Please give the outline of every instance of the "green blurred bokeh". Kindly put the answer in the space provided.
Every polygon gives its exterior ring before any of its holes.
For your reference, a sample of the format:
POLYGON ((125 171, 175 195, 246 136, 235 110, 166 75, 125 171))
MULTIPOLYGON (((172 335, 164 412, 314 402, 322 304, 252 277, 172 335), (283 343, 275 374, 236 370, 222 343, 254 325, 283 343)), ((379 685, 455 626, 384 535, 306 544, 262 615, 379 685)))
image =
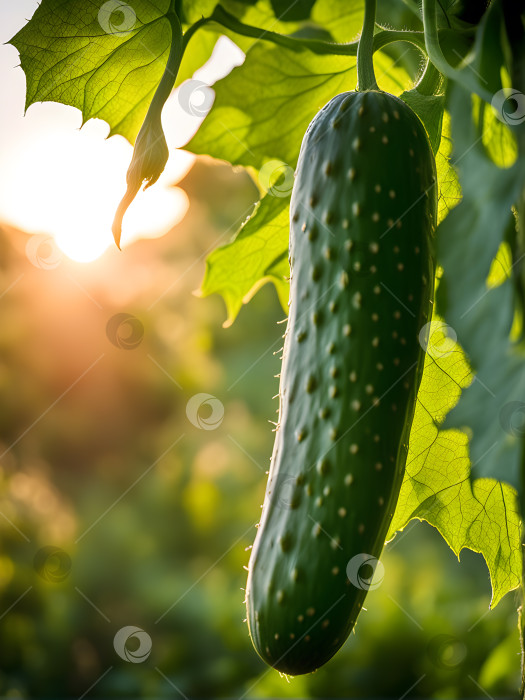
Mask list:
MULTIPOLYGON (((138 242, 121 254, 113 250, 97 262, 84 266, 66 261, 50 270, 40 269, 25 256, 27 235, 4 226, 1 231, 0 248, 3 323, 0 345, 0 648, 0 696, 9 698, 318 697, 410 697, 455 698, 513 695, 519 683, 519 652, 514 599, 511 594, 491 613, 489 576, 481 557, 464 551, 461 565, 435 531, 425 524, 413 524, 384 550, 384 584, 369 594, 354 635, 331 662, 311 676, 287 679, 268 669, 256 655, 248 637, 243 603, 246 567, 262 503, 273 438, 281 340, 284 314, 271 287, 263 288, 230 329, 220 327, 225 315, 220 298, 198 299, 191 292, 200 286, 206 251, 228 237, 256 199, 256 190, 246 175, 202 159, 179 185, 189 193, 191 206, 185 221, 161 240, 138 242), (214 429, 200 429, 187 418, 188 399, 200 393, 211 394, 224 406, 224 420, 214 429), (105 327, 119 312, 133 315, 144 327, 129 349, 116 347, 105 327), (143 661, 132 658, 139 642, 128 640, 129 661, 117 654, 113 642, 118 629, 139 626, 151 640, 151 653, 143 661)), ((123 324, 118 331, 124 344, 131 327, 123 324)))

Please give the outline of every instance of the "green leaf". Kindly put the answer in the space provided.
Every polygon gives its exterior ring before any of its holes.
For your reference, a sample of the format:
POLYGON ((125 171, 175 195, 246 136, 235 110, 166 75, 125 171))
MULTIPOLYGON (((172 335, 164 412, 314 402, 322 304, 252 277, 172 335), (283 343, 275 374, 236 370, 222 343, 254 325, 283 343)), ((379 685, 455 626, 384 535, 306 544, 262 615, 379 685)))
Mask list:
MULTIPOLYGON (((275 15, 272 0, 221 0, 220 4, 217 0, 183 0, 183 20, 186 26, 192 24, 204 17, 210 17, 215 7, 219 4, 226 10, 244 23, 256 26, 262 29, 269 29, 273 31, 286 33, 290 31, 290 25, 279 22, 280 17, 275 15)), ((283 5, 289 4, 284 0, 283 5)))
POLYGON ((136 0, 132 6, 114 0, 104 3, 92 0, 43 0, 31 19, 10 42, 20 51, 21 64, 27 79, 26 108, 35 102, 56 101, 81 109, 84 122, 92 118, 99 118, 108 122, 111 128, 110 135, 118 133, 134 142, 153 96, 165 69, 171 44, 172 33, 167 14, 170 4, 170 0, 136 0))
MULTIPOLYGON (((247 52, 253 44, 258 43, 258 39, 241 35, 215 22, 201 26, 185 52, 177 78, 177 85, 190 78, 210 57, 219 36, 224 35, 234 42, 242 51, 247 52)), ((234 0, 223 0, 219 5, 245 24, 257 27, 263 32, 267 30, 286 34, 298 28, 301 24, 277 21, 269 0, 262 0, 245 4, 234 0)), ((184 4, 184 26, 185 30, 192 24, 204 17, 211 16, 218 0, 193 0, 184 4)))
MULTIPOLYGON (((264 31, 270 31, 286 35, 292 33, 302 27, 303 23, 283 17, 276 17, 270 0, 260 0, 247 6, 233 0, 222 0, 219 4, 223 8, 238 19, 244 24, 258 29, 264 36, 264 31)), ((243 51, 247 52, 251 46, 260 41, 260 39, 237 34, 222 26, 217 26, 217 28, 235 42, 243 51)))
POLYGON ((501 77, 501 68, 506 65, 505 55, 506 49, 506 31, 503 7, 501 2, 492 2, 481 22, 476 36, 477 68, 479 76, 489 91, 493 93, 502 88, 501 77))
POLYGON ((243 304, 247 303, 265 283, 272 281, 276 286, 283 309, 287 309, 289 285, 287 279, 289 274, 288 257, 289 197, 279 197, 268 193, 257 205, 255 210, 231 242, 214 250, 207 258, 205 277, 199 295, 206 296, 215 293, 221 294, 226 303, 228 317, 224 326, 231 325, 243 304))
POLYGON ((525 166, 520 160, 508 169, 500 169, 489 156, 484 133, 479 134, 473 119, 464 117, 471 114, 471 97, 457 86, 453 91, 450 104, 454 128, 454 157, 460 172, 463 200, 438 227, 438 258, 444 270, 444 283, 438 291, 438 306, 446 321, 454 330, 476 373, 476 380, 463 396, 448 418, 445 427, 458 428, 467 427, 472 434, 471 449, 474 476, 496 477, 520 488, 519 468, 522 457, 523 429, 519 426, 520 411, 525 395, 525 356, 523 348, 512 341, 510 336, 514 317, 513 291, 510 279, 497 287, 486 282, 503 240, 515 238, 515 221, 511 208, 525 182, 525 166))
MULTIPOLYGON (((266 159, 276 158, 295 168, 302 139, 308 125, 319 109, 338 93, 355 89, 356 77, 356 57, 314 55, 308 51, 296 52, 258 42, 249 50, 244 63, 215 85, 216 97, 214 106, 197 133, 185 148, 197 154, 205 154, 235 164, 260 168, 266 159)), ((378 52, 375 62, 379 83, 383 89, 398 94, 408 85, 409 79, 405 71, 394 65, 393 60, 378 52)))
POLYGON ((445 100, 445 95, 423 95, 415 88, 401 93, 400 98, 407 103, 422 121, 426 129, 434 154, 437 154, 440 146, 445 100))
POLYGON ((406 470, 398 502, 388 536, 389 540, 413 519, 424 520, 436 527, 458 558, 462 549, 467 548, 482 554, 489 569, 493 591, 491 606, 495 606, 505 594, 519 585, 521 577, 521 526, 516 493, 513 488, 494 479, 480 478, 471 482, 467 435, 457 430, 444 430, 440 427, 447 412, 457 403, 462 389, 468 386, 473 378, 461 347, 445 337, 443 321, 435 316, 432 323, 423 376, 418 394, 415 414, 410 436, 406 470))
POLYGON ((329 31, 333 38, 337 42, 349 42, 356 38, 362 29, 364 10, 364 3, 360 0, 317 0, 312 12, 312 20, 325 29, 329 31))
MULTIPOLYGON (((266 197, 242 230, 244 234, 209 256, 201 294, 206 295, 216 292, 224 296, 228 312, 228 324, 232 323, 241 307, 265 282, 279 280, 276 286, 283 308, 287 309, 288 285, 281 281, 289 276, 288 259, 288 236, 289 226, 288 203, 286 199, 286 212, 280 208, 285 204, 284 199, 277 203, 266 197), (272 246, 260 250, 260 242, 272 239, 272 246), (272 263, 277 257, 280 261, 277 273, 273 274, 272 263), (242 258, 242 275, 239 269, 239 258, 242 258), (249 240, 251 236, 258 238, 252 245, 249 240), (276 253, 275 245, 281 245, 280 249, 276 253)), ((437 159, 440 213, 442 219, 461 197, 456 175, 449 161, 451 146, 448 114, 444 115, 442 136, 437 159)), ((239 159, 258 163, 269 158, 281 161, 283 166, 291 162, 295 164, 303 134, 309 122, 303 117, 296 129, 297 134, 295 142, 288 136, 283 140, 277 124, 268 129, 269 141, 258 150, 254 144, 250 152, 253 157, 257 152, 257 158, 243 158, 240 154, 239 159)), ((216 104, 209 117, 208 131, 204 131, 206 123, 201 127, 201 138, 207 142, 202 144, 202 152, 226 158, 224 150, 228 148, 242 154, 242 147, 235 139, 231 139, 217 115, 221 113, 220 103, 216 104), (218 143, 220 132, 224 138, 224 143, 218 143)), ((224 94, 224 102, 228 97, 228 86, 234 86, 242 95, 254 69, 252 65, 246 76, 225 78, 217 87, 219 96, 224 94)), ((391 61, 380 54, 376 59, 376 65, 383 66, 384 70, 391 71, 391 61)), ((261 47, 260 55, 273 57, 280 49, 261 47)), ((396 84, 398 91, 402 89, 403 81, 400 74, 396 84)), ((232 108, 223 107, 223 116, 228 109, 233 109, 234 98, 230 96, 232 108)), ((253 126, 261 134, 265 125, 261 121, 261 126, 253 126)), ((195 147, 198 136, 188 146, 195 147)), ((232 162, 238 162, 231 152, 232 162)), ((256 94, 258 90, 251 90, 249 94, 256 94)), ((252 112, 257 113, 256 102, 252 112)))
POLYGON ((217 0, 183 0, 182 5, 182 10, 183 20, 185 25, 193 24, 203 17, 206 17, 210 16, 214 8, 217 4, 217 0))
POLYGON ((271 0, 271 4, 276 18, 282 21, 295 21, 308 19, 313 6, 317 0, 302 0, 302 2, 298 2, 295 0, 271 0))
POLYGON ((186 80, 191 79, 195 72, 207 62, 210 58, 219 36, 215 28, 210 25, 206 25, 200 28, 196 36, 192 39, 188 49, 184 53, 177 77, 176 85, 179 85, 186 80))
POLYGON ((458 177, 455 169, 451 161, 452 147, 450 114, 445 110, 443 117, 440 144, 438 152, 436 156, 436 165, 438 180, 439 191, 438 204, 438 224, 443 221, 448 214, 461 200, 461 189, 458 177))
POLYGON ((473 96, 474 113, 474 123, 478 130, 482 132, 482 143, 489 158, 500 168, 508 168, 515 164, 518 156, 518 151, 516 137, 507 124, 498 119, 495 111, 491 106, 480 100, 477 96, 473 96))

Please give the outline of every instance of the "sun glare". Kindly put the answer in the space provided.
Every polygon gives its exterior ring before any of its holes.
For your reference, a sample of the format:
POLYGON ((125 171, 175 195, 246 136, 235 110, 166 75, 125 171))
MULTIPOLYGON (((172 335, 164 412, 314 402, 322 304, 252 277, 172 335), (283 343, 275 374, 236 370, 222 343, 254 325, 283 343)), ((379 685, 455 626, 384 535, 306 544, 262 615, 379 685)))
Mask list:
MULTIPOLYGON (((2 178, 3 219, 29 233, 51 235, 63 253, 72 260, 85 263, 97 260, 113 243, 111 225, 115 211, 125 190, 125 176, 132 154, 132 147, 120 135, 106 140, 107 125, 99 121, 90 121, 80 130, 71 128, 45 129, 45 141, 37 132, 22 144, 17 144, 16 155, 9 164, 9 178, 2 178)), ((137 238, 153 238, 161 236, 182 220, 189 206, 187 195, 179 188, 173 186, 190 168, 194 157, 186 153, 172 152, 168 166, 156 185, 139 194, 127 213, 124 222, 122 242, 123 248, 137 238)))
MULTIPOLYGON (((126 174, 133 152, 131 145, 120 135, 107 139, 108 124, 99 120, 90 120, 79 130, 81 116, 78 110, 57 103, 40 103, 31 106, 26 114, 22 116, 25 88, 23 73, 12 68, 19 60, 15 49, 4 53, 0 69, 6 80, 5 93, 11 95, 0 113, 0 219, 30 234, 41 234, 28 243, 30 250, 37 250, 42 242, 52 237, 63 254, 74 261, 87 263, 95 260, 114 244, 111 227, 116 210, 126 189, 126 174)), ((195 73, 197 88, 190 85, 181 103, 176 90, 168 100, 163 111, 163 124, 171 154, 167 167, 157 183, 146 191, 140 192, 126 214, 123 224, 122 248, 140 238, 161 237, 184 218, 189 206, 188 198, 184 191, 174 186, 190 168, 196 157, 177 148, 187 143, 202 121, 211 103, 204 110, 204 94, 199 86, 210 84, 227 74, 244 60, 244 54, 227 37, 220 37, 208 62, 195 73), (184 101, 191 98, 191 109, 184 101)))

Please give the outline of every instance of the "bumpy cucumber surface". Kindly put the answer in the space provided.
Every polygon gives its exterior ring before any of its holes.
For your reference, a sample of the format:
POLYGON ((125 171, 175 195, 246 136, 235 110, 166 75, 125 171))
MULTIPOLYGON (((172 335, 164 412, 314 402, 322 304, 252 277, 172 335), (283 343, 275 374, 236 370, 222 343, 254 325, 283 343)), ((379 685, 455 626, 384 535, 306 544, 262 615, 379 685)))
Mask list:
POLYGON ((257 652, 270 665, 291 676, 316 670, 341 647, 355 624, 369 585, 360 583, 357 572, 346 574, 361 558, 379 558, 398 497, 406 461, 408 438, 425 356, 417 336, 431 315, 434 273, 433 238, 437 207, 435 162, 426 132, 418 118, 402 100, 380 91, 347 92, 332 99, 312 121, 303 140, 291 202, 290 262, 292 271, 289 314, 281 372, 279 420, 262 515, 249 564, 246 601, 249 630, 257 652))

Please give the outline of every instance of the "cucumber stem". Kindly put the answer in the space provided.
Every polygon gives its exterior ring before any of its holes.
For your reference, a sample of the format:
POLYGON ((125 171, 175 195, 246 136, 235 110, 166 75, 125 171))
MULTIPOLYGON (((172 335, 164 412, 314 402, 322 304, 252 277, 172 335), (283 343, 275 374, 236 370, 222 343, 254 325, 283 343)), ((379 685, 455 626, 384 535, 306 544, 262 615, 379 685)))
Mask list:
POLYGON ((423 19, 425 40, 428 56, 437 69, 447 76, 453 68, 449 64, 445 58, 440 45, 437 32, 437 20, 436 11, 437 9, 435 0, 423 0, 422 5, 423 19))
POLYGON ((443 87, 443 77, 439 71, 435 67, 430 60, 428 60, 424 71, 416 87, 418 92, 424 95, 437 95, 443 87))
POLYGON ((373 64, 375 16, 376 12, 376 0, 365 0, 365 7, 362 33, 359 42, 357 54, 357 68, 358 82, 357 91, 377 90, 379 89, 376 81, 373 64))
MULTIPOLYGON (((233 33, 271 43, 295 51, 308 50, 317 55, 357 56, 359 41, 341 43, 282 34, 243 23, 218 3, 210 16, 201 18, 188 28, 184 35, 183 46, 184 50, 191 39, 199 29, 208 24, 216 23, 233 33)), ((392 43, 401 41, 409 43, 417 47, 426 58, 426 53, 424 33, 420 31, 380 29, 373 37, 373 52, 377 51, 392 43)), ((474 30, 469 28, 458 32, 467 37, 474 35, 474 30)))
POLYGON ((164 72, 152 99, 140 130, 136 138, 132 159, 126 175, 127 189, 117 209, 112 226, 112 231, 116 245, 120 249, 123 219, 129 207, 143 184, 145 189, 156 182, 164 170, 169 156, 169 152, 162 126, 161 117, 164 105, 173 90, 183 55, 183 40, 182 29, 179 18, 175 10, 176 1, 172 0, 169 10, 166 15, 172 31, 171 48, 164 72))
POLYGON ((486 89, 481 86, 475 73, 467 71, 467 69, 459 70, 450 65, 444 55, 440 44, 437 23, 437 9, 436 0, 422 0, 422 8, 424 31, 426 50, 430 61, 433 63, 437 70, 447 77, 459 83, 466 89, 471 92, 478 94, 482 99, 489 103, 491 102, 493 95, 486 89))
POLYGON ((148 112, 161 110, 171 93, 173 89, 182 58, 183 41, 182 28, 178 16, 174 10, 174 2, 172 2, 172 6, 167 15, 172 32, 172 38, 170 51, 165 69, 159 84, 151 102, 148 112))

